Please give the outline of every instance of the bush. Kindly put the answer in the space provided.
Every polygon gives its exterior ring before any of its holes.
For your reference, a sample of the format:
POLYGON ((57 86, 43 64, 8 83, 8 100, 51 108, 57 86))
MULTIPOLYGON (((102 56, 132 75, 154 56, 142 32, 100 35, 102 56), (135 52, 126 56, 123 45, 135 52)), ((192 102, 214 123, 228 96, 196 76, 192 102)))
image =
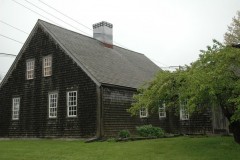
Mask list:
POLYGON ((157 138, 165 136, 164 135, 164 130, 158 127, 154 127, 151 125, 145 125, 137 127, 136 127, 138 134, 143 137, 157 137, 157 138))
POLYGON ((127 130, 121 130, 118 135, 120 138, 126 138, 130 137, 130 132, 127 130))
POLYGON ((116 139, 112 137, 110 138, 109 139, 108 137, 107 142, 116 142, 116 139))

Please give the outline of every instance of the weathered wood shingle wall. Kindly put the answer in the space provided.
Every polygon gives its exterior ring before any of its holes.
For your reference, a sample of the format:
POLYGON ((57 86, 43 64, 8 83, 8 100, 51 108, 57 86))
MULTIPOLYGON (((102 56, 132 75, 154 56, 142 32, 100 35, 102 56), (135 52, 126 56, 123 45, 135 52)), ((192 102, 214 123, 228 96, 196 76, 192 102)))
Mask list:
POLYGON ((189 120, 181 120, 180 123, 180 127, 179 129, 180 133, 187 134, 202 134, 211 133, 213 132, 212 121, 212 113, 210 109, 206 109, 201 112, 196 112, 191 115, 189 120))
POLYGON ((155 126, 157 126, 161 127, 165 129, 167 126, 167 124, 164 119, 160 120, 157 113, 153 114, 152 114, 147 118, 139 118, 139 115, 135 116, 131 116, 127 111, 131 106, 131 104, 133 101, 132 97, 135 92, 136 94, 136 90, 131 90, 122 88, 114 87, 104 87, 103 90, 103 121, 104 135, 107 136, 117 136, 118 132, 121 130, 125 129, 129 130, 132 134, 136 134, 136 126, 151 124, 155 126))
POLYGON ((208 132, 208 133, 212 132, 212 125, 211 114, 210 110, 207 110, 203 113, 196 113, 191 116, 189 120, 180 120, 179 114, 177 109, 175 108, 168 109, 166 118, 159 118, 158 111, 154 111, 152 114, 149 110, 149 114, 148 118, 140 118, 139 115, 135 116, 131 116, 127 111, 130 107, 133 101, 132 97, 136 90, 130 90, 126 88, 112 87, 103 87, 103 120, 104 136, 117 136, 120 130, 126 129, 130 131, 132 134, 136 134, 136 126, 138 126, 150 124, 163 128, 166 132, 171 133, 195 134, 203 133, 208 132))
POLYGON ((23 55, 7 82, 2 86, 0 93, 0 108, 1 112, 0 127, 0 136, 21 137, 19 136, 38 137, 79 137, 92 136, 96 134, 96 108, 97 104, 96 97, 96 85, 77 65, 71 58, 67 56, 41 28, 37 28, 37 33, 33 36, 31 41, 24 51, 23 55), (67 116, 66 91, 74 90, 78 91, 78 99, 77 118, 68 118, 67 116), (48 118, 48 93, 54 91, 58 92, 58 109, 57 118, 53 119, 48 118), (52 55, 52 76, 48 77, 43 77, 42 72, 42 62, 43 56, 52 55), (15 95, 21 98, 20 111, 20 119, 14 121, 11 119, 12 99, 15 95), (35 59, 35 74, 33 80, 26 80, 25 76, 26 66, 26 59, 35 59))

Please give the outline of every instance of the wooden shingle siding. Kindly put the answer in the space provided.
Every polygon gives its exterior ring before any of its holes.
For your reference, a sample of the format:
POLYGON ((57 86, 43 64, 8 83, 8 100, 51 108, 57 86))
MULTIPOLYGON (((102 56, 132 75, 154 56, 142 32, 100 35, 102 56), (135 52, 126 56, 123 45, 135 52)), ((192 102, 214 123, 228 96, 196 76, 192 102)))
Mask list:
POLYGON ((115 87, 117 88, 111 87, 103 87, 103 104, 102 102, 103 108, 103 121, 104 135, 107 136, 117 136, 118 132, 121 130, 125 129, 129 130, 132 134, 136 134, 136 126, 144 125, 147 124, 151 124, 155 126, 161 126, 165 125, 164 120, 159 121, 158 113, 150 114, 151 115, 147 118, 140 118, 139 115, 135 116, 131 116, 127 111, 131 106, 132 101, 133 103, 133 99, 132 97, 135 92, 136 94, 136 90, 133 90, 121 88, 115 87))
POLYGON ((189 120, 181 120, 180 123, 180 132, 186 134, 199 134, 212 133, 213 129, 212 124, 212 117, 211 119, 212 114, 210 108, 198 113, 194 113, 191 115, 189 120))
POLYGON ((76 64, 73 60, 66 55, 43 30, 39 27, 36 33, 25 50, 22 57, 18 62, 16 67, 13 71, 8 80, 1 88, 0 95, 0 136, 21 137, 88 137, 96 135, 96 108, 97 104, 96 85, 76 64), (77 118, 71 118, 67 117, 66 92, 70 90, 76 90, 78 93, 77 99, 78 103, 77 110, 77 118), (58 91, 58 103, 57 118, 51 119, 48 116, 48 94, 53 91, 58 91), (21 99, 19 120, 11 121, 12 99, 13 96, 19 96, 21 99), (48 55, 52 55, 52 75, 48 77, 43 77, 42 68, 42 58, 48 55), (26 59, 35 58, 35 70, 34 79, 30 80, 26 80, 26 59))
POLYGON ((133 90, 126 89, 115 87, 117 88, 111 87, 103 87, 103 120, 104 136, 117 136, 120 130, 126 129, 130 131, 132 134, 136 134, 136 126, 146 125, 151 124, 154 126, 160 127, 169 133, 195 134, 204 133, 212 133, 212 127, 211 114, 210 110, 207 110, 202 113, 195 113, 191 116, 189 120, 181 121, 179 115, 177 108, 168 108, 166 118, 159 118, 157 111, 151 112, 149 110, 149 116, 146 118, 140 118, 139 115, 135 116, 131 116, 127 111, 133 101, 132 96, 137 91, 133 90))

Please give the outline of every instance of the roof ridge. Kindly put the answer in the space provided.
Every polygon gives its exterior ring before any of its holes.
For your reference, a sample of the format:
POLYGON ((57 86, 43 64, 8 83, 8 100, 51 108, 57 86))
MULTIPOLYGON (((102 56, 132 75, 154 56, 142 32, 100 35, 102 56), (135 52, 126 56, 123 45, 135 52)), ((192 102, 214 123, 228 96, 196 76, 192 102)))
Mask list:
MULTIPOLYGON (((93 37, 88 36, 78 32, 65 28, 54 24, 40 19, 37 20, 41 23, 43 22, 44 23, 49 23, 47 24, 52 25, 63 29, 74 33, 78 34, 87 38, 88 38, 98 41, 102 43, 102 42, 98 40, 93 38, 93 37)), ((128 49, 114 44, 112 45, 119 48, 129 51, 130 51, 137 54, 143 55, 146 56, 144 54, 139 52, 128 49)))
POLYGON ((49 22, 39 19, 38 20, 41 24, 42 22, 45 23, 49 23, 47 24, 52 25, 63 29, 74 33, 79 34, 88 38, 90 38, 96 40, 94 38, 83 34, 69 29, 59 26, 49 22))

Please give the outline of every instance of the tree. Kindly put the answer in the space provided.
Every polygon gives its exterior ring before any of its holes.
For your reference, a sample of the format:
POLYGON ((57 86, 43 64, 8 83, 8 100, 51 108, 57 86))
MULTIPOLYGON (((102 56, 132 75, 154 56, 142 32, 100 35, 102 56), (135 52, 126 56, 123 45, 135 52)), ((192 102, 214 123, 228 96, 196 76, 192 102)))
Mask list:
POLYGON ((237 17, 233 17, 232 22, 230 26, 228 26, 228 31, 229 32, 225 33, 224 37, 226 46, 227 45, 238 44, 240 44, 240 11, 237 12, 237 17))
POLYGON ((133 115, 138 113, 139 108, 146 106, 152 112, 157 111, 158 102, 163 100, 167 107, 174 107, 179 106, 179 102, 187 99, 187 108, 190 113, 203 110, 208 107, 220 106, 224 114, 230 122, 230 127, 234 135, 234 138, 237 143, 240 143, 240 71, 240 49, 229 46, 224 46, 215 40, 212 47, 208 46, 206 51, 202 51, 197 61, 193 62, 190 66, 186 66, 186 69, 173 72, 163 71, 158 73, 153 81, 148 84, 148 87, 143 87, 139 89, 139 93, 134 96, 135 102, 129 110, 133 115))

